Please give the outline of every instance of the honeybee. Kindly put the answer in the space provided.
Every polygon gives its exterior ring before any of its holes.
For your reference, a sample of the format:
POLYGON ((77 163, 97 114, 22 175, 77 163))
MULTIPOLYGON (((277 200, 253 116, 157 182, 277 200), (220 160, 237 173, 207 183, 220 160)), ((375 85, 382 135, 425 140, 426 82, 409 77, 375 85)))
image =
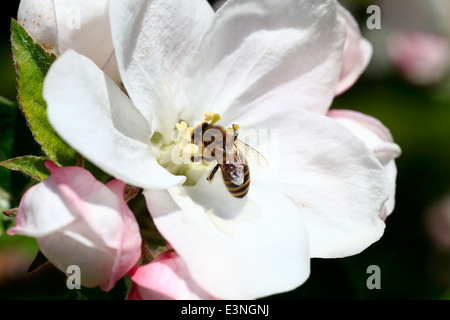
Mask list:
POLYGON ((237 198, 242 198, 246 196, 249 190, 250 184, 250 173, 249 164, 257 163, 263 167, 268 167, 267 160, 256 150, 238 139, 238 127, 233 124, 232 133, 220 126, 211 124, 206 121, 195 127, 192 134, 191 143, 197 145, 202 152, 202 156, 191 157, 192 162, 202 161, 207 163, 218 162, 206 179, 211 183, 220 167, 223 181, 230 194, 237 198))

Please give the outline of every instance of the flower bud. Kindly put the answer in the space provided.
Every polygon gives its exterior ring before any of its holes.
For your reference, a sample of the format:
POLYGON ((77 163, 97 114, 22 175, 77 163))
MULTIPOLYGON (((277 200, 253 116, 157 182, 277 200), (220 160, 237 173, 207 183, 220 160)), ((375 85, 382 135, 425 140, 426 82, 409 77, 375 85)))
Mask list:
POLYGON ((120 76, 114 51, 110 27, 109 14, 109 0, 47 0, 43 1, 27 0, 21 0, 18 12, 18 21, 30 34, 32 38, 49 52, 53 53, 58 56, 71 49, 86 56, 94 62, 117 83, 120 83, 120 76))
POLYGON ((141 253, 141 239, 138 225, 134 216, 126 204, 123 195, 125 185, 122 181, 115 180, 105 185, 99 182, 87 171, 78 167, 70 167, 60 168, 48 161, 46 165, 52 175, 44 181, 29 189, 23 197, 20 204, 16 219, 16 225, 7 232, 11 235, 18 234, 35 237, 41 251, 59 270, 66 273, 69 266, 78 266, 81 273, 81 284, 87 287, 95 287, 100 285, 103 290, 108 291, 114 287, 115 283, 127 273, 138 261, 141 253))

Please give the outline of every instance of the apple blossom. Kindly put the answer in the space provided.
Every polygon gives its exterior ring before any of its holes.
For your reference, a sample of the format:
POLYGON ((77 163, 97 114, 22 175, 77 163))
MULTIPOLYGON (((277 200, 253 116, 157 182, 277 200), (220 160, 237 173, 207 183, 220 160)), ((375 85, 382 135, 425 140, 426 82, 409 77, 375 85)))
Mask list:
POLYGON ((141 266, 135 266, 129 273, 133 283, 128 296, 128 300, 189 300, 204 299, 211 300, 215 298, 203 290, 192 278, 183 260, 173 251, 168 251, 159 255, 155 260, 148 264, 141 266))
POLYGON ((59 168, 50 161, 45 164, 51 173, 50 177, 28 190, 21 200, 16 219, 16 225, 7 231, 9 235, 20 234, 36 238, 37 242, 42 253, 60 270, 65 273, 70 265, 77 265, 81 271, 81 284, 87 287, 94 287, 100 285, 103 290, 108 291, 113 288, 116 282, 121 278, 138 262, 141 252, 141 239, 138 225, 133 214, 126 204, 123 195, 125 184, 117 180, 110 182, 106 186, 96 180, 88 171, 78 167, 69 167, 59 168))
POLYGON ((291 290, 302 284, 309 276, 310 257, 334 258, 357 254, 382 237, 385 225, 379 215, 389 196, 391 188, 386 172, 367 144, 334 119, 325 116, 334 97, 340 76, 347 27, 345 20, 339 14, 335 0, 308 1, 304 0, 230 0, 215 14, 206 1, 161 0, 124 2, 112 0, 110 4, 111 26, 120 72, 129 97, 91 61, 73 51, 66 52, 51 67, 44 84, 44 97, 47 101, 49 121, 64 140, 95 164, 118 179, 144 189, 147 205, 157 228, 173 247, 187 268, 189 278, 210 295, 218 298, 251 299, 291 290), (252 166, 250 191, 244 199, 238 199, 229 194, 221 180, 205 181, 212 167, 199 164, 174 163, 172 155, 185 146, 183 138, 208 111, 221 115, 220 126, 227 127, 237 123, 244 131, 269 132, 269 136, 254 146, 259 150, 272 150, 275 145, 278 151, 264 154, 270 164, 267 171, 252 166))
POLYGON ((92 60, 103 70, 118 83, 120 83, 120 75, 118 70, 110 31, 108 10, 109 0, 98 0, 94 1, 86 0, 21 0, 17 14, 18 22, 28 31, 35 41, 43 46, 46 50, 55 54, 58 56, 70 49, 72 49, 88 57, 92 60))
POLYGON ((450 69, 450 46, 448 38, 437 34, 415 31, 417 32, 399 32, 391 35, 388 44, 388 50, 389 56, 395 68, 407 79, 412 83, 419 85, 427 85, 435 83, 443 79, 450 69))

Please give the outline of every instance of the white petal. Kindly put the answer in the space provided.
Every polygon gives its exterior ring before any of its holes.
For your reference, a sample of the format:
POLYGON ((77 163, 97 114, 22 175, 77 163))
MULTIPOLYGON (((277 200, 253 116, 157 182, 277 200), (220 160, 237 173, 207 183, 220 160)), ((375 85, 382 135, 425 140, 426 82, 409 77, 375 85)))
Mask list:
POLYGON ((384 218, 392 213, 395 205, 396 179, 397 175, 397 170, 395 162, 395 159, 400 156, 401 150, 399 146, 395 144, 392 136, 389 130, 378 120, 374 118, 355 111, 345 110, 336 110, 334 109, 329 111, 327 115, 336 120, 350 130, 359 138, 366 143, 373 152, 376 157, 384 167, 387 175, 390 181, 391 195, 386 203, 381 216, 384 218))
POLYGON ((54 4, 57 21, 59 46, 61 53, 63 53, 70 49, 74 50, 88 57, 103 69, 107 68, 108 74, 116 83, 120 83, 120 75, 118 69, 117 64, 114 65, 115 60, 110 58, 114 55, 114 49, 111 35, 108 6, 110 0, 54 0, 54 4), (113 63, 109 64, 110 60, 113 63))
MULTIPOLYGON (((330 0, 311 1, 307 0, 245 0, 241 1, 229 0, 217 13, 211 28, 205 36, 199 48, 199 52, 190 66, 189 73, 192 80, 186 90, 193 95, 192 106, 195 111, 191 118, 205 111, 213 111, 224 115, 226 123, 232 121, 232 117, 250 109, 255 114, 267 112, 268 107, 276 105, 278 111, 297 106, 318 113, 325 113, 331 103, 341 68, 342 51, 345 39, 345 23, 336 17, 336 1, 330 0)), ((189 114, 182 118, 187 119, 189 114)))
POLYGON ((58 44, 58 40, 57 23, 54 10, 53 0, 43 0, 39 1, 39 5, 35 0, 21 0, 19 6, 17 16, 18 21, 27 31, 35 41, 44 47, 48 51, 59 55, 58 44))
POLYGON ((86 224, 80 221, 63 228, 48 236, 38 238, 37 242, 41 251, 52 263, 56 267, 64 273, 67 271, 68 267, 74 265, 80 267, 81 279, 81 285, 88 287, 95 287, 108 280, 111 276, 111 272, 114 262, 114 256, 110 251, 96 243, 91 241, 91 237, 96 231, 87 227, 86 224))
POLYGON ((209 26, 214 14, 212 9, 206 0, 183 1, 179 0, 155 0, 151 1, 139 0, 130 1, 112 0, 110 5, 111 9, 112 32, 119 66, 123 82, 131 98, 137 107, 148 120, 153 119, 154 130, 162 133, 165 137, 170 136, 175 124, 179 121, 179 114, 181 106, 177 105, 177 101, 171 98, 178 92, 178 82, 184 78, 186 65, 191 59, 203 34, 209 26))
POLYGON ((158 229, 185 262, 194 281, 213 296, 224 299, 253 299, 291 290, 301 285, 309 275, 309 257, 307 233, 299 211, 289 200, 269 185, 254 185, 245 199, 236 199, 227 192, 221 178, 217 177, 211 185, 203 179, 194 187, 176 187, 167 192, 144 192, 148 207, 158 229))
POLYGON ((184 177, 175 177, 157 163, 150 141, 151 133, 148 122, 144 119, 129 99, 93 62, 71 50, 59 57, 52 66, 45 80, 44 87, 44 97, 48 105, 47 111, 50 122, 60 136, 74 148, 103 170, 119 179, 135 186, 149 188, 163 188, 183 183, 184 177))
MULTIPOLYGON (((118 211, 120 212, 122 221, 120 230, 113 235, 112 239, 117 239, 118 241, 113 248, 116 249, 114 263, 112 269, 110 278, 101 284, 101 288, 105 291, 108 291, 112 289, 117 281, 122 277, 134 266, 141 256, 141 248, 142 240, 140 234, 139 226, 134 215, 125 202, 124 195, 125 183, 118 180, 113 180, 106 185, 116 196, 119 199, 120 207, 118 211)), ((105 221, 103 220, 100 225, 97 226, 97 229, 104 229, 105 221)))
POLYGON ((341 73, 336 91, 336 95, 338 95, 345 91, 353 85, 368 65, 372 56, 373 51, 372 44, 362 37, 358 24, 350 12, 338 3, 338 12, 339 16, 343 17, 346 22, 347 28, 347 37, 345 45, 341 73))
POLYGON ((294 109, 289 112, 272 115, 268 120, 255 123, 250 117, 243 117, 238 121, 245 142, 245 128, 250 128, 259 132, 267 132, 268 139, 260 139, 259 144, 249 143, 267 158, 270 167, 263 182, 284 193, 297 204, 307 226, 310 242, 311 256, 326 258, 347 256, 359 253, 381 237, 385 227, 379 216, 384 203, 388 198, 390 186, 383 168, 366 144, 356 137, 347 129, 330 118, 306 112, 300 109, 294 109))

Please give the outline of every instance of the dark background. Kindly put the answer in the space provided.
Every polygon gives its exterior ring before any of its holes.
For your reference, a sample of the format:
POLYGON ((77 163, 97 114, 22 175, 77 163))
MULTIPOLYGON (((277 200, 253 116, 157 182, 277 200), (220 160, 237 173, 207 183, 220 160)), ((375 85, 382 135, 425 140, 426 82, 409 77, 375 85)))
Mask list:
MULTIPOLYGON (((428 209, 437 201, 450 193, 450 97, 444 93, 448 91, 446 83, 421 88, 410 84, 392 68, 382 75, 373 76, 365 73, 355 86, 334 101, 333 107, 357 110, 378 118, 390 129, 396 141, 402 148, 403 154, 397 161, 398 171, 396 205, 395 212, 388 218, 384 236, 361 254, 343 259, 312 259, 311 277, 303 286, 291 292, 269 298, 274 299, 431 299, 450 298, 450 293, 446 291, 450 286, 450 249, 437 246, 431 239, 431 232, 427 229, 428 209), (366 285, 367 269, 371 265, 378 265, 381 271, 381 290, 369 290, 366 285)), ((34 239, 1 235, 0 240, 0 299, 72 299, 78 297, 66 289, 64 275, 52 269, 44 270, 32 276, 26 275, 26 269, 38 250, 34 239)), ((0 95, 15 101, 15 73, 12 61, 9 37, 10 18, 15 17, 19 0, 1 10, 0 29, 0 95)), ((22 116, 18 110, 16 130, 15 156, 33 152, 39 155, 39 150, 30 136, 22 116)), ((12 183, 18 194, 27 182, 21 175, 12 174, 12 183)), ((353 13, 362 24, 366 17, 362 7, 355 6, 353 13)), ((382 47, 374 47, 375 51, 386 49, 382 47)))

